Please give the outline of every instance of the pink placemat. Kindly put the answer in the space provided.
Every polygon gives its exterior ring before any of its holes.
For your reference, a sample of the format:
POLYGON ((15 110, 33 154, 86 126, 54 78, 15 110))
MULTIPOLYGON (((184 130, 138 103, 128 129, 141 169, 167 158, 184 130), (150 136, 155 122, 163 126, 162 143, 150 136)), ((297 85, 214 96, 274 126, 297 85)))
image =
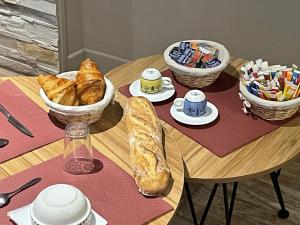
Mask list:
POLYGON ((14 117, 33 133, 34 137, 30 137, 24 134, 12 125, 2 113, 0 113, 0 138, 4 138, 9 140, 9 144, 6 146, 0 149, 0 163, 13 158, 60 139, 64 137, 64 131, 53 124, 49 118, 47 113, 22 92, 18 87, 14 85, 11 81, 7 80, 0 84, 0 104, 4 106, 14 117))
MULTIPOLYGON (((277 128, 288 121, 288 120, 277 122, 269 122, 254 116, 244 114, 242 110, 242 103, 238 96, 239 89, 238 84, 238 79, 223 72, 220 76, 211 86, 200 89, 206 94, 208 101, 214 104, 218 108, 219 114, 218 118, 212 123, 202 126, 191 126, 179 123, 172 118, 170 111, 173 101, 177 97, 183 97, 191 88, 182 85, 175 80, 170 69, 162 72, 163 76, 167 76, 173 78, 173 83, 176 89, 176 94, 171 99, 158 103, 154 103, 155 110, 160 118, 169 124, 194 140, 218 156, 223 157, 240 147, 265 134, 277 128)), ((130 98, 129 84, 118 89, 126 96, 130 98)))
POLYGON ((41 177, 42 181, 39 183, 13 197, 10 204, 4 208, 0 209, 0 224, 10 224, 9 219, 6 215, 7 212, 23 206, 32 202, 39 192, 50 185, 60 183, 64 183, 72 185, 80 189, 89 199, 94 210, 107 220, 109 225, 139 225, 150 221, 172 210, 171 206, 160 198, 146 198, 139 193, 133 178, 129 175, 113 162, 96 150, 94 150, 94 155, 97 166, 94 173, 86 175, 72 175, 63 171, 63 157, 59 156, 55 158, 33 167, 18 174, 1 181, 0 184, 0 193, 10 191, 15 189, 19 186, 35 177, 41 177))

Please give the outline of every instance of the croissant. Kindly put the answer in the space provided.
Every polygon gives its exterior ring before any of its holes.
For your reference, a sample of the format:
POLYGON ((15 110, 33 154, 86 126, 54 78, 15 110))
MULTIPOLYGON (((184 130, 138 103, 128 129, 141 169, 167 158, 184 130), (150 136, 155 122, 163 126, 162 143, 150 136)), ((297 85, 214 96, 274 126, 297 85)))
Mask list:
POLYGON ((49 99, 56 103, 64 105, 74 106, 78 106, 79 105, 79 101, 76 95, 75 86, 75 82, 67 79, 62 78, 58 78, 57 76, 49 74, 50 75, 39 75, 37 79, 41 87, 44 91, 49 99))
POLYGON ((103 99, 103 98, 105 91, 105 82, 104 77, 100 71, 99 71, 98 67, 95 62, 94 63, 91 59, 87 59, 81 62, 79 70, 76 76, 76 82, 77 84, 76 89, 76 93, 79 99, 81 105, 93 104, 103 99))

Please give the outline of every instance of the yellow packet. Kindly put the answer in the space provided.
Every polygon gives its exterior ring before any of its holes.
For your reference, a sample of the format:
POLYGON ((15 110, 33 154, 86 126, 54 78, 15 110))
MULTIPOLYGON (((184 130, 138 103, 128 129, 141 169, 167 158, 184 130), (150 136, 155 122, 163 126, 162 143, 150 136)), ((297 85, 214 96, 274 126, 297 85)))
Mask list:
POLYGON ((262 91, 264 94, 267 100, 270 100, 271 98, 270 93, 267 91, 262 91))
POLYGON ((277 101, 284 101, 285 97, 282 93, 281 91, 277 92, 276 95, 277 101))
POLYGON ((300 84, 299 82, 298 87, 294 94, 293 99, 297 98, 298 96, 299 98, 300 92, 300 84))
POLYGON ((291 87, 291 82, 287 81, 285 83, 283 94, 286 96, 287 93, 291 87))
POLYGON ((293 97, 295 91, 291 89, 289 90, 288 90, 286 94, 286 98, 287 100, 291 100, 293 97))

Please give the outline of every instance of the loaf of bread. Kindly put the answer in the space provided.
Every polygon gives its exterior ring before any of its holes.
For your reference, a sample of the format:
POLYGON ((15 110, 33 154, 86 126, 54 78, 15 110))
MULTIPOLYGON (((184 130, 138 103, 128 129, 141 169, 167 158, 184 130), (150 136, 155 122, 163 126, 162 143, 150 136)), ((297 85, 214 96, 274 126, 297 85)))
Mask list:
POLYGON ((145 97, 131 97, 128 102, 125 112, 126 121, 129 134, 130 146, 130 153, 133 175, 141 193, 150 196, 155 196, 163 194, 168 188, 171 179, 170 171, 167 165, 162 144, 162 130, 160 122, 152 105, 145 97))

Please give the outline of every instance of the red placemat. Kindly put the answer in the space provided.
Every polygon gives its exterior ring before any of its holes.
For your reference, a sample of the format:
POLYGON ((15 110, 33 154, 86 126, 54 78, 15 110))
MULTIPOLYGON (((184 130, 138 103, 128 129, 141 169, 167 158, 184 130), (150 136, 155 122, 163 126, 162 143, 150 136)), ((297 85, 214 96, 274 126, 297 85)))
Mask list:
POLYGON ((6 146, 0 149, 1 152, 0 157, 0 163, 18 156, 30 151, 58 140, 64 137, 64 131, 53 124, 49 118, 47 113, 22 92, 18 87, 14 85, 11 81, 7 80, 0 84, 0 104, 4 106, 14 117, 33 133, 34 137, 30 137, 24 134, 12 125, 2 113, 0 113, 0 138, 4 138, 9 140, 9 144, 6 146))
MULTIPOLYGON (((183 97, 191 88, 182 85, 175 80, 170 69, 162 72, 162 76, 167 76, 173 78, 173 83, 176 89, 176 94, 170 99, 160 103, 155 103, 153 104, 158 115, 161 119, 202 145, 215 154, 222 157, 232 152, 236 149, 269 132, 277 128, 289 120, 273 122, 266 121, 252 115, 247 115, 243 113, 241 100, 238 98, 239 86, 238 79, 223 72, 220 75, 220 76, 211 86, 201 89, 206 95, 209 102, 213 103, 218 108, 219 114, 218 118, 213 122, 207 125, 201 126, 191 126, 179 123, 172 118, 170 111, 173 101, 177 97, 183 97)), ((129 84, 118 89, 126 96, 130 98, 129 84)))
POLYGON ((109 225, 139 225, 150 221, 172 210, 171 206, 160 198, 147 198, 140 194, 133 178, 113 162, 96 150, 94 150, 94 156, 96 159, 96 168, 93 174, 83 175, 72 175, 63 171, 63 157, 59 156, 55 158, 33 167, 18 174, 1 181, 0 184, 0 193, 14 190, 21 185, 35 177, 41 177, 42 181, 39 183, 13 197, 10 204, 4 208, 0 210, 0 224, 10 224, 9 219, 6 215, 7 212, 31 203, 35 198, 39 192, 50 185, 61 183, 70 184, 80 189, 89 199, 94 210, 107 220, 109 225))

